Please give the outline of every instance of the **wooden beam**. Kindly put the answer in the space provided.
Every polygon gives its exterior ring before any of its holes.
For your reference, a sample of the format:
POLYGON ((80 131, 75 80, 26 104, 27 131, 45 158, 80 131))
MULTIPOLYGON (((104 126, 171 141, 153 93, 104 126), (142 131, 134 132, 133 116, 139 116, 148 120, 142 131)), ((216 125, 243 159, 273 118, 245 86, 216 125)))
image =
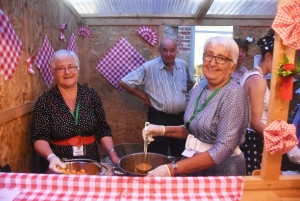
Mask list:
POLYGON ((156 18, 158 19, 150 18, 140 18, 136 19, 132 18, 84 18, 85 21, 87 26, 120 26, 125 25, 123 26, 140 25, 159 25, 182 26, 196 26, 200 25, 207 26, 266 26, 270 27, 273 21, 274 20, 253 20, 231 19, 206 19, 206 18, 202 20, 190 19, 162 19, 156 18))
POLYGON ((215 0, 202 0, 198 7, 196 12, 195 15, 195 19, 198 20, 203 19, 205 16, 207 12, 211 6, 214 1, 215 0))
POLYGON ((82 17, 81 16, 77 11, 68 0, 62 0, 62 1, 70 10, 76 17, 77 19, 77 24, 81 25, 82 21, 82 17))
POLYGON ((252 20, 256 19, 257 20, 274 20, 275 16, 276 15, 222 15, 210 14, 206 14, 205 17, 205 19, 237 19, 242 20, 247 19, 252 20))
POLYGON ((190 19, 194 18, 194 15, 190 14, 132 14, 128 13, 128 14, 115 13, 113 14, 81 14, 81 17, 84 18, 122 18, 132 18, 136 19, 143 18, 190 18, 190 19))
MULTIPOLYGON (((273 53, 272 70, 272 74, 270 88, 270 99, 268 108, 268 112, 267 125, 276 120, 281 119, 287 121, 289 108, 289 101, 283 100, 280 99, 280 90, 279 88, 281 81, 280 77, 276 76, 275 73, 277 70, 277 66, 283 60, 285 52, 290 62, 290 63, 294 63, 295 57, 295 50, 283 45, 281 39, 279 35, 275 34, 274 48, 273 53)), ((270 153, 266 151, 265 147, 264 147, 262 163, 261 172, 261 177, 264 179, 278 179, 280 172, 282 155, 279 153, 270 154, 270 153)), ((287 0, 278 0, 278 9, 283 3, 287 0)))
POLYGON ((7 122, 24 115, 33 111, 37 100, 36 100, 29 102, 25 104, 12 108, 0 111, 0 125, 7 122))

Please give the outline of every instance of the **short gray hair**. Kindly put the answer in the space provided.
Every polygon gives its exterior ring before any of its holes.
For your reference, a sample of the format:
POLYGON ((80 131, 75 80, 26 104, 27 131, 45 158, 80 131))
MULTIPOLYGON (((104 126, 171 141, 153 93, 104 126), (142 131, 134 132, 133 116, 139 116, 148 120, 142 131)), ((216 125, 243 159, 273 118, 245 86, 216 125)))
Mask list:
POLYGON ((79 64, 79 59, 75 52, 69 50, 61 49, 63 50, 58 50, 58 51, 54 53, 50 60, 50 68, 53 73, 54 67, 55 69, 55 64, 57 60, 62 60, 66 58, 73 58, 75 61, 75 63, 79 71, 80 67, 79 66, 80 62, 79 64))
POLYGON ((204 45, 204 52, 205 50, 209 44, 213 46, 211 47, 214 47, 218 45, 221 45, 225 47, 229 52, 232 58, 234 64, 237 64, 237 62, 239 54, 239 49, 237 44, 232 38, 224 36, 214 36, 216 37, 212 37, 208 39, 207 39, 204 45))

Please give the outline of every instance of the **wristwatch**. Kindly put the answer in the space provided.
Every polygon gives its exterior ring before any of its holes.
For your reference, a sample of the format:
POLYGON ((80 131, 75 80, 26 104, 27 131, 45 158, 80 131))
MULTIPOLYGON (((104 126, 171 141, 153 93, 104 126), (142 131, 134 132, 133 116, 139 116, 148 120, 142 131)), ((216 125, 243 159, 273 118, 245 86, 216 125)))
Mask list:
POLYGON ((178 168, 177 163, 172 163, 172 165, 174 172, 175 176, 179 176, 178 168))

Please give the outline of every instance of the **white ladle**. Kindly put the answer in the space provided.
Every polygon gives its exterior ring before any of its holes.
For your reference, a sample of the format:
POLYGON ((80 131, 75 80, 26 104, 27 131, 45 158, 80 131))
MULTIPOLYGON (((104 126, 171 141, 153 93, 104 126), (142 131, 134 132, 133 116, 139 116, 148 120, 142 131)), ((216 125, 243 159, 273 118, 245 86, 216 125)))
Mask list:
MULTIPOLYGON (((144 163, 141 163, 136 166, 137 169, 144 172, 147 171, 148 171, 153 167, 150 164, 146 163, 147 155, 148 139, 148 135, 145 136, 144 145, 144 163)), ((149 122, 145 122, 145 130, 146 132, 148 128, 150 123, 149 122)))

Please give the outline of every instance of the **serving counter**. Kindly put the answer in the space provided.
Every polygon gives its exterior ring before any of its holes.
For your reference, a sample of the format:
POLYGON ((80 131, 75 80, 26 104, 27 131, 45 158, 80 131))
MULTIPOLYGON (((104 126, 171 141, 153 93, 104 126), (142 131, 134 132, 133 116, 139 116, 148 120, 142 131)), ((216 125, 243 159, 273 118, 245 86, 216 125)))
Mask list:
MULTIPOLYGON (((71 200, 75 201, 92 200, 109 200, 113 201, 118 200, 148 200, 146 201, 166 200, 170 201, 175 200, 199 200, 214 201, 218 200, 227 201, 236 201, 241 199, 244 183, 242 177, 158 177, 154 178, 140 177, 114 176, 69 175, 49 174, 6 173, 0 173, 0 190, 17 191, 21 192, 15 198, 16 201, 23 200, 71 200)), ((0 198, 4 196, 0 194, 0 198)))

